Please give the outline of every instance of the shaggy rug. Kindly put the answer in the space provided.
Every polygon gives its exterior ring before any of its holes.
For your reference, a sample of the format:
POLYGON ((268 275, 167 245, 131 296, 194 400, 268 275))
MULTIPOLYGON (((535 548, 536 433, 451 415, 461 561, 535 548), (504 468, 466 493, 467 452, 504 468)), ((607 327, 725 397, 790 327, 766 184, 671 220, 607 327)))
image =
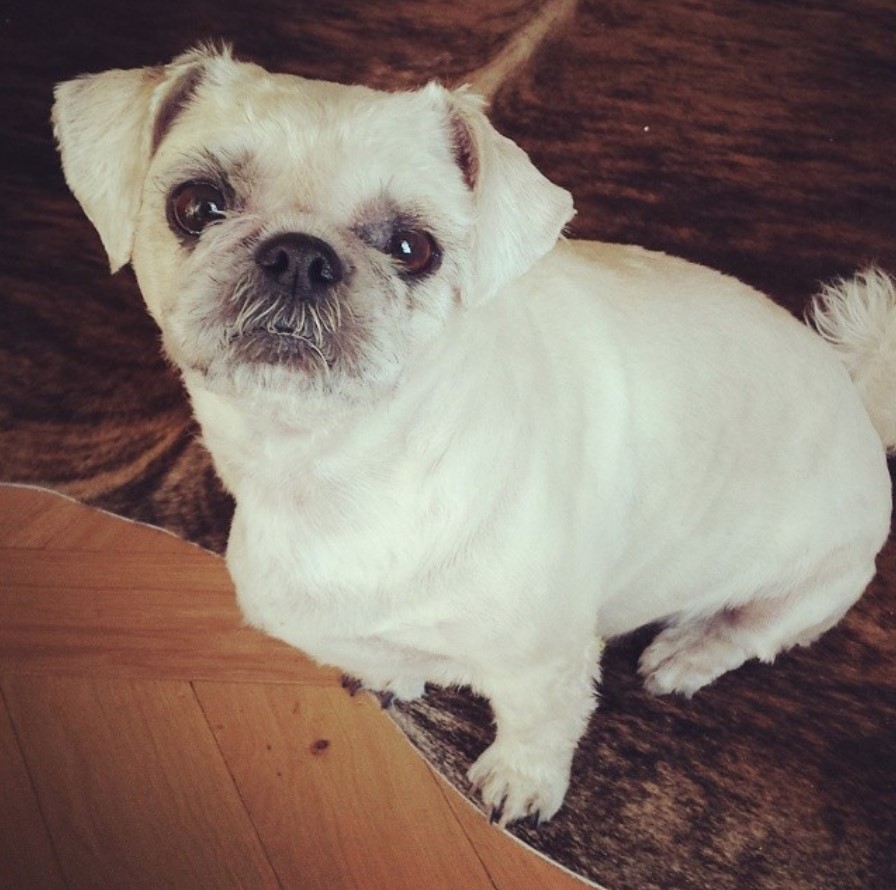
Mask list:
MULTIPOLYGON (((4 70, 0 228, 0 480, 48 487, 135 520, 165 527, 218 553, 224 548, 232 508, 201 446, 178 380, 158 355, 158 336, 128 271, 110 279, 97 237, 64 187, 47 121, 53 82, 82 72, 157 63, 206 36, 227 37, 242 56, 281 70, 384 87, 472 80, 492 98, 492 119, 577 199, 574 236, 641 243, 711 265, 759 286, 797 314, 819 282, 874 260, 896 272, 896 71, 894 6, 882 0, 770 3, 759 0, 649 4, 635 0, 465 3, 260 0, 254 4, 209 0, 138 0, 77 3, 12 0, 0 20, 0 63, 4 70)), ((649 630, 613 644, 607 653, 598 711, 577 753, 567 804, 551 824, 511 829, 518 838, 584 878, 613 890, 661 888, 830 888, 866 890, 896 888, 896 549, 890 544, 879 559, 879 576, 841 625, 813 647, 782 656, 773 667, 749 664, 689 700, 652 698, 641 689, 634 667, 649 630)), ((464 691, 433 689, 422 702, 394 709, 393 717, 426 758, 464 792, 464 771, 491 739, 489 706, 464 691)))

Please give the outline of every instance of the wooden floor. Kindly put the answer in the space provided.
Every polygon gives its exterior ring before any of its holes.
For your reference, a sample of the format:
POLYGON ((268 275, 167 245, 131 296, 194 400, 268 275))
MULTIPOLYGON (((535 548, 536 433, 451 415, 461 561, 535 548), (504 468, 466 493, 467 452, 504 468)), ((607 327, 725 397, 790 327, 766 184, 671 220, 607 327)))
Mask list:
POLYGON ((584 885, 539 858, 490 825, 432 772, 369 696, 347 697, 334 672, 317 668, 296 652, 242 626, 222 560, 169 535, 94 511, 45 492, 0 486, 0 789, 0 886, 7 888, 89 887, 94 888, 390 888, 580 888, 584 885))

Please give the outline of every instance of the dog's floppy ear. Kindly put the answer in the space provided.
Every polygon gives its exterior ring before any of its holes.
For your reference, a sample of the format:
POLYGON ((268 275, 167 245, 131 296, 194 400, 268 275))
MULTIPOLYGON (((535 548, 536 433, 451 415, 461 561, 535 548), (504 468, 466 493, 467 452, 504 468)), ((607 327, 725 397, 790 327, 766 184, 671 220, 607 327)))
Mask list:
POLYGON ((231 60, 228 48, 201 47, 176 59, 168 66, 123 70, 112 70, 94 75, 87 75, 56 85, 52 120, 67 183, 100 236, 114 273, 130 260, 145 176, 152 156, 167 131, 198 88, 207 65, 214 59, 231 60))
POLYGON ((473 193, 476 212, 474 258, 475 263, 473 292, 464 295, 465 299, 480 302, 490 297, 504 285, 518 277, 553 247, 575 211, 571 195, 541 174, 521 148, 494 128, 483 112, 484 100, 464 87, 447 94, 453 152, 466 183, 473 193))

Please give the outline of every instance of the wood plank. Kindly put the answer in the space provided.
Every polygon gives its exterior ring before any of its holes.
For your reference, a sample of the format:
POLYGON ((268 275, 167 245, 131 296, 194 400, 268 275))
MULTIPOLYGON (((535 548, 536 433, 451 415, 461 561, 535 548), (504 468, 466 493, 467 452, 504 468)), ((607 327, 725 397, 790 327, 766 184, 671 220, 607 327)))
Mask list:
POLYGON ((73 512, 82 508, 62 497, 43 490, 4 484, 0 484, 0 545, 19 547, 43 547, 53 535, 71 524, 73 512))
MULTIPOLYGON (((0 548, 0 563, 3 567, 2 583, 24 587, 52 586, 62 580, 67 588, 120 587, 150 589, 169 589, 176 587, 225 593, 230 600, 234 598, 233 586, 223 560, 194 546, 174 540, 175 546, 164 553, 105 550, 100 551, 55 549, 42 551, 40 559, 35 559, 29 549, 15 548, 0 548), (76 551, 77 559, 71 557, 76 551)), ((161 534, 145 527, 136 527, 128 540, 161 534)), ((101 525, 118 525, 118 520, 100 513, 93 517, 101 525)), ((82 514, 90 517, 92 511, 82 508, 82 514)))
POLYGON ((63 498, 38 490, 15 486, 3 485, 0 488, 0 545, 11 546, 37 547, 44 546, 52 533, 50 529, 57 530, 71 523, 71 513, 64 508, 69 504, 63 498))
POLYGON ((430 769, 401 738, 399 732, 366 695, 351 700, 342 690, 267 686, 244 686, 238 699, 228 684, 198 683, 195 689, 251 816, 282 882, 305 889, 344 887, 395 890, 427 888, 492 888, 491 881, 447 805, 430 769))
POLYGON ((89 680, 18 676, 3 679, 4 692, 66 880, 70 887, 184 888, 275 887, 279 886, 189 685, 151 681, 89 680))
POLYGON ((2 885, 20 890, 51 890, 65 886, 59 866, 40 812, 37 798, 12 726, 4 700, 0 695, 0 785, 4 802, 0 808, 0 872, 2 885))
POLYGON ((146 534, 133 535, 130 530, 134 523, 85 506, 58 493, 40 489, 0 484, 0 546, 22 548, 41 548, 164 553, 190 546, 171 534, 144 526, 146 534))
POLYGON ((268 637, 244 624, 230 594, 189 589, 153 590, 110 588, 73 590, 63 587, 1 587, 0 592, 0 672, 52 673, 176 679, 261 680, 292 683, 337 684, 338 671, 321 668, 297 650, 268 637))

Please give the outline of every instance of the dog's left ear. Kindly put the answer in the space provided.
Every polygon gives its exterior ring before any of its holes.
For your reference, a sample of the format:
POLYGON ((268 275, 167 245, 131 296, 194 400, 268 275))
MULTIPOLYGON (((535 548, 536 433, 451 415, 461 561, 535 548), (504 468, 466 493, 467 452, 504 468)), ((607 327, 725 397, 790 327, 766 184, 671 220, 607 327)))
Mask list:
POLYGON ((98 232, 108 256, 112 273, 130 260, 144 182, 151 158, 168 129, 196 91, 208 66, 232 62, 228 48, 198 47, 164 66, 125 70, 112 70, 82 77, 56 85, 52 120, 67 183, 98 232))
POLYGON ((484 99, 462 88, 452 92, 430 85, 430 89, 440 90, 448 108, 449 131, 455 159, 474 198, 476 215, 474 256, 475 266, 471 293, 464 294, 465 301, 482 302, 523 273, 554 246, 575 211, 570 193, 549 181, 534 165, 521 148, 494 128, 483 112, 484 99))

